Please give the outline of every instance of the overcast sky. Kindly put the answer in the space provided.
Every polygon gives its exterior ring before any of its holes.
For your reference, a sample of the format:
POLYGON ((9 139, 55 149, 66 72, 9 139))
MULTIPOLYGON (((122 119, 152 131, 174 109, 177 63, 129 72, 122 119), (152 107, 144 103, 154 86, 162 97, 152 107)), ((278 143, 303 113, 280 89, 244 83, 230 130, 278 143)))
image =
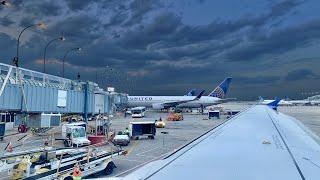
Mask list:
POLYGON ((132 95, 182 95, 192 88, 205 89, 208 93, 221 81, 228 76, 232 76, 233 80, 228 96, 243 99, 256 99, 260 95, 265 97, 286 96, 293 98, 300 98, 304 92, 320 92, 320 43, 320 18, 319 14, 320 0, 158 0, 25 0, 11 0, 12 6, 5 8, 0 6, 0 62, 11 64, 15 53, 16 39, 19 32, 25 26, 39 22, 44 22, 47 26, 46 30, 30 29, 23 34, 21 50, 21 66, 42 72, 42 63, 44 48, 47 42, 62 35, 67 39, 63 42, 55 42, 49 46, 47 54, 47 67, 48 73, 60 76, 62 69, 61 60, 66 50, 81 46, 82 51, 70 53, 66 59, 66 77, 74 79, 79 71, 82 80, 89 80, 97 82, 102 87, 115 86, 118 91, 127 92, 132 95))

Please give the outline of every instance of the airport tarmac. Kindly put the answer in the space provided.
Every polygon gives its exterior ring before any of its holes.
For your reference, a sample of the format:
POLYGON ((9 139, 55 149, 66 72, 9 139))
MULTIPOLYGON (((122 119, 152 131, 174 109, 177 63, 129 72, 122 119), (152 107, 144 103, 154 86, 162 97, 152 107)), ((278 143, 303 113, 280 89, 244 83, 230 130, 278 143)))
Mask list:
MULTIPOLYGON (((207 116, 197 114, 183 113, 184 117, 183 121, 174 122, 170 121, 166 121, 166 127, 164 128, 157 129, 157 133, 154 140, 146 139, 132 140, 129 146, 123 148, 129 152, 126 156, 120 156, 115 158, 114 160, 117 166, 112 176, 125 174, 130 170, 138 166, 151 161, 167 154, 184 145, 200 135, 226 121, 226 116, 220 119, 202 120, 207 116), (169 134, 164 134, 160 132, 166 132, 169 134)), ((317 135, 320 136, 320 106, 283 106, 278 108, 279 111, 296 118, 317 135)), ((123 114, 119 114, 113 118, 111 129, 113 129, 117 132, 122 131, 128 126, 130 121, 153 121, 161 117, 164 121, 167 117, 169 113, 163 112, 148 111, 145 118, 132 119, 130 115, 125 118, 123 114)), ((26 145, 13 148, 16 150, 14 151, 32 149, 43 145, 43 143, 45 136, 33 136, 26 140, 25 141, 26 145)), ((218 105, 226 109, 241 111, 251 106, 255 102, 247 103, 248 102, 240 103, 231 102, 220 105, 218 105)), ((4 141, 0 142, 0 148, 4 149, 8 142, 12 141, 15 146, 21 142, 13 142, 29 133, 25 133, 7 137, 6 137, 4 141)), ((61 141, 57 143, 62 145, 61 141)))
POLYGON ((125 156, 116 157, 115 162, 117 167, 114 171, 113 176, 118 175, 144 163, 151 161, 170 152, 178 148, 212 128, 226 121, 226 117, 221 117, 221 119, 202 120, 208 116, 204 115, 195 115, 187 113, 183 113, 184 119, 183 121, 166 121, 168 114, 167 112, 152 112, 148 111, 145 118, 138 118, 132 119, 130 115, 125 118, 119 118, 112 121, 112 126, 116 131, 123 130, 128 126, 129 122, 134 121, 153 121, 161 117, 163 121, 164 119, 167 127, 163 128, 157 128, 157 132, 154 140, 146 139, 132 140, 128 147, 124 147, 129 153, 125 156), (167 132, 167 134, 160 133, 162 132, 167 132))

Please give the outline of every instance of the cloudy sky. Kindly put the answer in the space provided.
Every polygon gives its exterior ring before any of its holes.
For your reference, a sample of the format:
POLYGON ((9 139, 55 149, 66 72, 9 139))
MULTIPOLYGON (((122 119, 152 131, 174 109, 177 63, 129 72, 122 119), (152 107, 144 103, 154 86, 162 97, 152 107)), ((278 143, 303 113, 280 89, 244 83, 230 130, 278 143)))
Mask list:
POLYGON ((114 86, 120 91, 135 95, 182 95, 192 88, 204 89, 208 92, 227 76, 233 76, 229 97, 236 97, 242 99, 256 99, 260 95, 265 97, 286 96, 293 98, 300 98, 304 92, 320 92, 320 19, 319 12, 320 0, 158 0, 11 0, 12 7, 0 7, 0 62, 10 64, 15 53, 15 49, 17 36, 23 27, 43 21, 47 26, 45 30, 34 28, 27 31, 22 35, 21 56, 21 66, 42 72, 42 63, 44 48, 47 42, 60 36, 64 36, 67 40, 63 42, 56 41, 48 47, 47 56, 47 73, 61 76, 62 67, 61 62, 66 51, 76 47, 81 47, 83 51, 70 53, 66 59, 66 77, 74 79, 79 71, 82 80, 89 80, 97 82, 101 87, 114 86))

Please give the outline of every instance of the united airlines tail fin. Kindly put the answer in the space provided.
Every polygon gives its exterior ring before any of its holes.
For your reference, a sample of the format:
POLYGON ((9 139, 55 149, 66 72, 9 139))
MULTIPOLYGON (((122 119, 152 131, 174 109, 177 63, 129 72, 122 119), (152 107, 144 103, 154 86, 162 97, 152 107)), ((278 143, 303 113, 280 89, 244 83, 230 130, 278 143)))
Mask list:
POLYGON ((204 94, 205 90, 202 90, 195 98, 194 100, 199 100, 202 96, 204 94))
POLYGON ((216 97, 220 98, 224 98, 226 94, 228 91, 230 83, 231 83, 232 77, 228 77, 224 79, 224 81, 219 84, 208 96, 216 97))
POLYGON ((275 100, 267 104, 268 106, 275 110, 277 110, 278 105, 281 100, 280 98, 276 97, 275 100))
POLYGON ((261 104, 264 100, 262 96, 259 96, 259 101, 261 104))
POLYGON ((196 95, 197 89, 193 89, 189 91, 186 95, 187 96, 196 96, 197 94, 196 95))

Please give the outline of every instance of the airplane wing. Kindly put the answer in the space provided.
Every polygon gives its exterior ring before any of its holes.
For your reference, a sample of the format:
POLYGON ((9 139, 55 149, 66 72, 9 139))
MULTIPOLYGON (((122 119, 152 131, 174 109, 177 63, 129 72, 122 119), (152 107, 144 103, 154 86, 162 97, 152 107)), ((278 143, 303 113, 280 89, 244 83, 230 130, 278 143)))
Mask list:
POLYGON ((320 178, 320 151, 319 138, 310 131, 295 119, 291 117, 273 110, 269 107, 265 105, 256 105, 240 113, 225 123, 207 132, 191 142, 164 158, 150 163, 119 179, 208 179, 231 180, 267 180, 276 179, 283 180, 287 179, 294 180, 315 180, 320 178))
POLYGON ((153 108, 156 109, 160 109, 174 107, 180 104, 181 104, 193 101, 198 100, 201 98, 205 91, 203 89, 195 98, 187 100, 176 101, 172 101, 160 103, 157 103, 153 104, 153 108))

